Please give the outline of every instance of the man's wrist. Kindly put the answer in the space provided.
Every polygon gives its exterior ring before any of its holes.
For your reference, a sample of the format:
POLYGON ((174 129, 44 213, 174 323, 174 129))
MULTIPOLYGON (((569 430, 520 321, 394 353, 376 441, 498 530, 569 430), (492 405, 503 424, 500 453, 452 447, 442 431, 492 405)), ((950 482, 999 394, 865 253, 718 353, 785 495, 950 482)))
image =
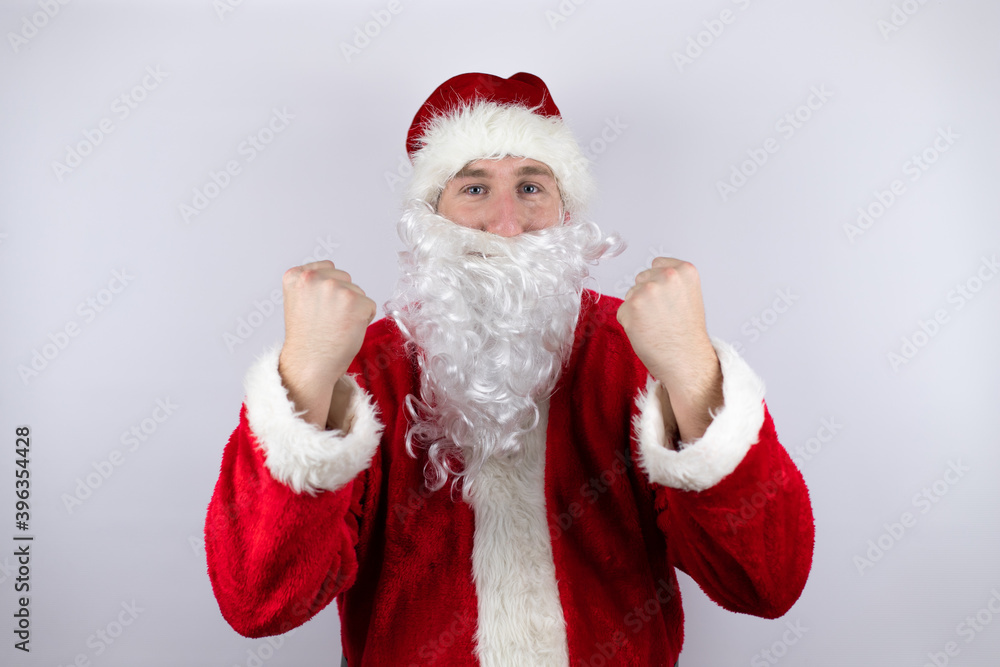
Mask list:
POLYGON ((710 357, 707 352, 701 352, 699 361, 688 364, 684 372, 671 374, 660 380, 667 392, 681 441, 690 442, 703 436, 713 419, 712 414, 718 410, 723 404, 721 363, 709 340, 710 357))
POLYGON ((344 433, 350 432, 354 415, 350 411, 350 407, 354 394, 354 387, 348 379, 350 377, 345 375, 340 377, 334 385, 326 426, 328 430, 338 430, 344 433))
POLYGON ((721 380, 721 369, 718 356, 708 338, 703 342, 691 347, 681 357, 680 362, 669 366, 663 365, 657 369, 650 369, 651 374, 660 382, 670 395, 670 400, 675 406, 698 402, 714 388, 721 380))
POLYGON ((331 381, 328 373, 317 373, 315 369, 308 366, 302 367, 288 360, 281 354, 278 363, 278 373, 296 412, 302 412, 303 419, 321 429, 326 429, 330 415, 330 408, 336 380, 331 381))

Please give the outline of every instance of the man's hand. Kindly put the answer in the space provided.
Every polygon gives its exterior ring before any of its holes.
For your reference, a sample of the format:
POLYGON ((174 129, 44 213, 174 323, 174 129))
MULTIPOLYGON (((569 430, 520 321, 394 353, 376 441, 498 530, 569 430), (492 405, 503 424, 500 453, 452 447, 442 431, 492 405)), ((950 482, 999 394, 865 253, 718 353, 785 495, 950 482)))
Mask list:
POLYGON ((307 411, 303 419, 321 428, 341 427, 345 396, 334 397, 334 388, 345 373, 362 346, 366 329, 377 313, 377 306, 351 279, 349 274, 336 268, 332 261, 324 260, 289 269, 283 276, 285 339, 279 358, 279 373, 297 409, 307 411))
POLYGON ((722 406, 722 377, 718 359, 707 332, 699 276, 694 265, 674 258, 656 257, 650 268, 637 275, 635 285, 627 292, 617 315, 638 357, 650 372, 664 387, 668 395, 663 403, 665 424, 668 437, 672 432, 671 413, 675 419, 681 440, 689 442, 702 436, 712 420, 709 410, 722 406))

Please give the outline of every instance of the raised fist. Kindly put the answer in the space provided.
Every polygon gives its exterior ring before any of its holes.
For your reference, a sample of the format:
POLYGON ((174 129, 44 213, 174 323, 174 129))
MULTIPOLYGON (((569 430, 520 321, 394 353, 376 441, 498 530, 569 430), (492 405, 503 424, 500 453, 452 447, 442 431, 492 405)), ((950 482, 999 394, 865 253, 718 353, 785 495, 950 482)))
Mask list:
POLYGON ((351 276, 327 259, 288 269, 283 278, 285 340, 279 359, 279 373, 297 409, 306 411, 304 419, 322 428, 327 428, 335 384, 344 374, 362 346, 366 329, 377 313, 377 306, 361 288, 351 282, 351 276))

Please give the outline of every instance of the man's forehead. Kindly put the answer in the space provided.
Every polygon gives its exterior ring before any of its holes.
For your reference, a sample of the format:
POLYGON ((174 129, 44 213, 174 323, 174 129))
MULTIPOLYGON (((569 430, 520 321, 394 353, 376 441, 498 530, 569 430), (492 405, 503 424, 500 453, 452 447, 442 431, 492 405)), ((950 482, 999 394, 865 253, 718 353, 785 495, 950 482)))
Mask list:
MULTIPOLYGON (((486 178, 494 175, 500 170, 495 159, 480 159, 469 162, 452 178, 486 178)), ((543 163, 527 158, 504 158, 508 159, 515 159, 520 163, 515 172, 515 176, 544 176, 554 179, 554 175, 551 169, 543 163)))

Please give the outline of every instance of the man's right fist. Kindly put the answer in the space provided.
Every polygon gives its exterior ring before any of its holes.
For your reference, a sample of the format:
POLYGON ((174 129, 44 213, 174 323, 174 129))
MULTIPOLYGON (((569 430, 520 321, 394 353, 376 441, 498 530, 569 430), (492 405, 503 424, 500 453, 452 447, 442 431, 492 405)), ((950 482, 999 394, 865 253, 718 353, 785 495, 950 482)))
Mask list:
POLYGON ((297 409, 306 411, 304 419, 322 428, 327 427, 334 387, 350 365, 362 346, 366 329, 377 313, 377 306, 351 279, 350 274, 336 268, 332 261, 324 260, 289 269, 283 276, 285 339, 279 359, 279 373, 297 409))

